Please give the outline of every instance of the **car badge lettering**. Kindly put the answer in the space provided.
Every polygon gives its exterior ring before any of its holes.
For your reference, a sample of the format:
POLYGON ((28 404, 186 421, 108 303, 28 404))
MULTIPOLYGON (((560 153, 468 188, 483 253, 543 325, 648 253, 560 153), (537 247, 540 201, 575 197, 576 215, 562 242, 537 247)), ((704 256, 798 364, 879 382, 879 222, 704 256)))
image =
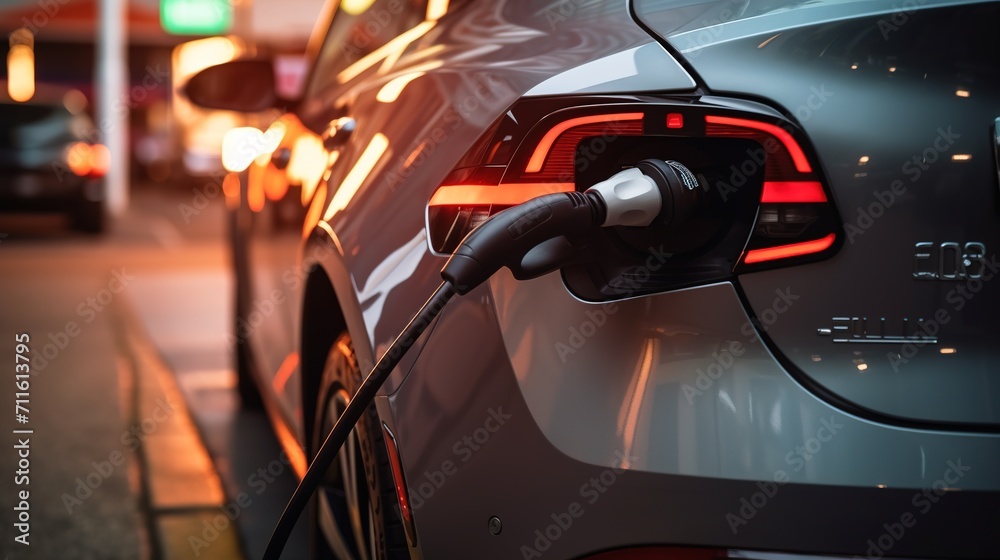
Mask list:
POLYGON ((914 321, 905 317, 900 320, 891 321, 884 317, 877 319, 872 319, 854 316, 855 317, 834 317, 830 320, 833 326, 817 329, 817 336, 832 337, 833 343, 892 344, 917 343, 922 344, 938 344, 938 337, 928 335, 924 325, 925 321, 922 317, 914 321))
POLYGON ((982 242, 969 242, 962 244, 955 242, 934 243, 930 242, 917 242, 914 247, 913 268, 912 275, 913 279, 922 280, 962 281, 983 278, 984 271, 988 268, 986 248, 982 242))

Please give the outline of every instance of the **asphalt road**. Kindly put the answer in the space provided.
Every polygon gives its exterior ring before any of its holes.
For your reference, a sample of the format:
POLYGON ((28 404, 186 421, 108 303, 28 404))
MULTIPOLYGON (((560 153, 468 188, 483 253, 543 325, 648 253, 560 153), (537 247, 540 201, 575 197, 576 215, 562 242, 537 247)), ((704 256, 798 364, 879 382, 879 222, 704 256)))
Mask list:
MULTIPOLYGON (((225 347, 231 288, 222 199, 198 199, 198 189, 180 185, 135 186, 129 213, 114 222, 108 234, 96 238, 68 231, 58 217, 0 216, 0 327, 10 366, 6 392, 7 414, 0 414, 0 430, 9 434, 0 457, 0 513, 4 558, 259 558, 271 529, 297 481, 288 468, 274 476, 273 461, 281 455, 278 445, 261 413, 240 410, 229 353, 225 347), (18 334, 28 334, 26 354, 31 354, 30 378, 15 378, 18 334)), ((304 556, 304 529, 299 527, 285 557, 304 556)))

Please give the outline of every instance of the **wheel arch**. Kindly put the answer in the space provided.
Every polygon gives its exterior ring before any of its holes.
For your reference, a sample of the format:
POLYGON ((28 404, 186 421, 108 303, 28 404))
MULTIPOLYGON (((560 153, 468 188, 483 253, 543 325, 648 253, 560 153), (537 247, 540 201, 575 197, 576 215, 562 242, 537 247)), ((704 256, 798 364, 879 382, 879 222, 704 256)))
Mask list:
POLYGON ((314 425, 310 420, 315 417, 317 401, 316 397, 321 389, 324 368, 329 351, 340 334, 346 329, 350 333, 354 342, 355 351, 360 364, 372 364, 373 351, 363 321, 361 310, 353 290, 341 245, 332 230, 328 227, 317 227, 306 242, 302 267, 307 271, 302 300, 300 351, 301 391, 304 444, 308 455, 311 457, 314 425))

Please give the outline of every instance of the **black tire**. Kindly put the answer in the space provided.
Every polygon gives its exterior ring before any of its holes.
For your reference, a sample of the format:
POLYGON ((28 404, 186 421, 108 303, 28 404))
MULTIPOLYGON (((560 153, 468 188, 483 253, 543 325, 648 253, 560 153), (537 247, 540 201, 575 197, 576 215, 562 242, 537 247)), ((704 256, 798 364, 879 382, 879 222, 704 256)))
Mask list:
POLYGON ((241 402, 242 408, 250 410, 259 410, 263 408, 263 402, 259 391, 252 376, 252 366, 248 354, 247 341, 238 338, 234 354, 234 359, 236 363, 237 381, 237 389, 241 402))
MULTIPOLYGON (((313 527, 313 549, 315 558, 336 558, 349 555, 336 553, 337 548, 333 541, 339 538, 351 558, 374 560, 402 560, 410 558, 391 475, 383 433, 376 409, 373 403, 367 409, 332 467, 311 506, 311 523, 313 527), (350 460, 353 445, 355 492, 352 498, 346 487, 344 471, 350 460), (324 533, 324 517, 332 514, 332 523, 327 523, 327 530, 333 529, 339 534, 332 536, 324 533)), ((336 341, 328 354, 319 396, 312 449, 314 454, 363 380, 358 366, 349 334, 344 332, 336 341)))
POLYGON ((243 236, 239 233, 238 211, 229 211, 230 243, 233 262, 234 288, 232 335, 234 342, 232 351, 237 375, 237 389, 243 409, 254 410, 263 410, 263 402, 258 388, 253 377, 253 365, 248 347, 249 343, 240 327, 241 318, 246 316, 246 310, 249 304, 249 290, 246 284, 249 277, 246 256, 246 247, 242 244, 243 236))
POLYGON ((93 234, 99 234, 104 230, 105 220, 103 204, 101 200, 92 200, 84 198, 78 202, 73 215, 72 214, 73 227, 80 231, 93 234))

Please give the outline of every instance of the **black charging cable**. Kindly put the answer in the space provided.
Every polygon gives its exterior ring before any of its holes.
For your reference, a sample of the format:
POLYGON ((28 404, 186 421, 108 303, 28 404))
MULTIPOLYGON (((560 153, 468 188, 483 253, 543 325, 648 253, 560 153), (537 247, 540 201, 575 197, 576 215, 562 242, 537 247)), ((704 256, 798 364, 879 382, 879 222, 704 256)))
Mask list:
POLYGON ((320 447, 278 521, 264 554, 263 560, 278 560, 296 522, 351 432, 390 373, 431 322, 455 294, 463 295, 487 280, 502 267, 508 267, 518 280, 530 279, 561 268, 576 248, 573 240, 597 227, 648 225, 666 213, 674 219, 679 198, 696 195, 694 188, 675 168, 681 164, 647 159, 634 168, 627 169, 583 192, 556 193, 541 196, 498 213, 466 236, 442 270, 443 282, 389 347, 366 378, 320 447))
POLYGON ((437 289, 386 351, 366 378, 322 444, 279 519, 264 554, 263 559, 278 559, 297 520, 334 460, 338 452, 388 376, 413 344, 456 292, 446 280, 437 289))

